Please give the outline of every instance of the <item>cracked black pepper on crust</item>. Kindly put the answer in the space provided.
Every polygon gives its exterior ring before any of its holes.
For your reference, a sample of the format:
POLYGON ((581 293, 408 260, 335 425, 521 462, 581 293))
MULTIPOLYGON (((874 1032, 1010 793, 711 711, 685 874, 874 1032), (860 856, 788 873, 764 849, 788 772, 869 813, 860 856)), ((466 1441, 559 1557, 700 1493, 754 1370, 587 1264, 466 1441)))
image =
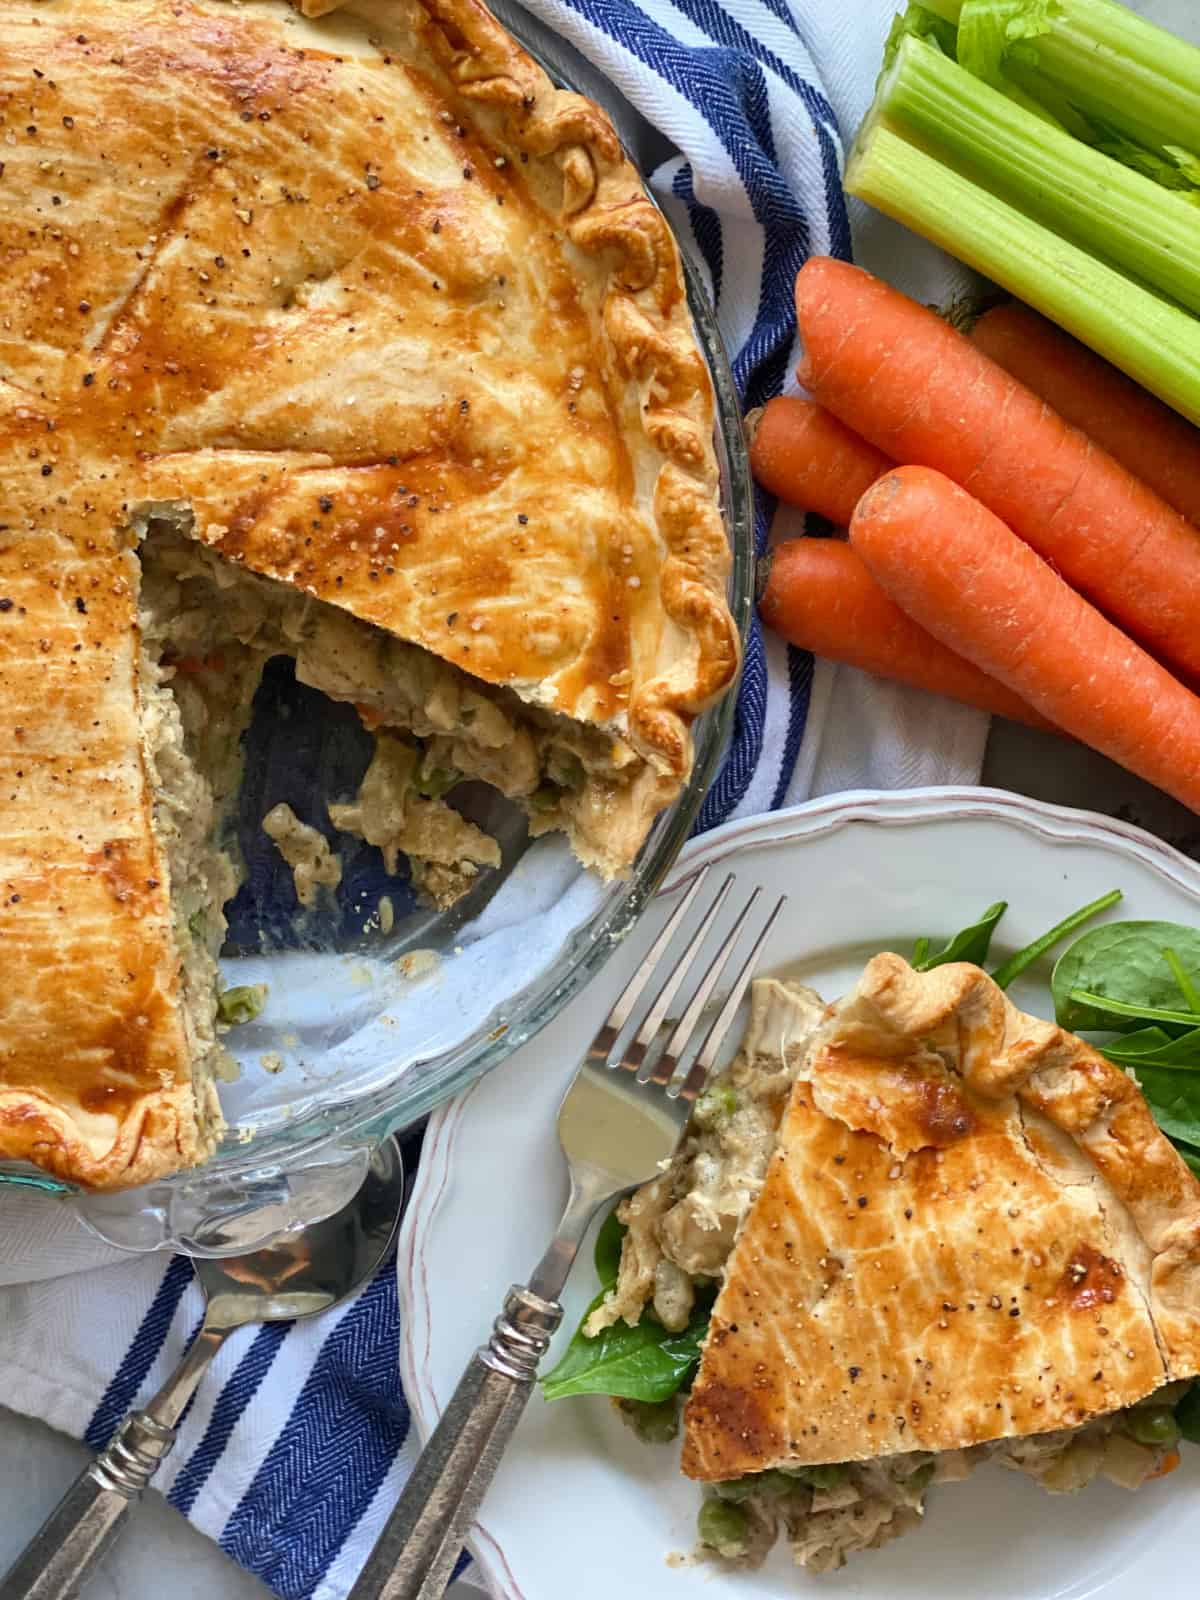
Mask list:
POLYGON ((0 81, 5 137, 0 232, 6 246, 0 301, 0 593, 0 892, 0 946, 8 981, 0 1006, 0 1152, 95 1187, 136 1183, 204 1157, 220 1124, 195 1033, 206 1021, 181 1003, 181 958, 159 840, 139 669, 134 522, 149 506, 188 507, 195 536, 221 555, 442 655, 487 684, 596 732, 608 742, 607 773, 530 814, 532 828, 567 828, 581 857, 607 873, 626 870, 651 822, 689 775, 691 718, 733 680, 739 647, 723 594, 729 555, 718 510, 710 383, 692 334, 675 245, 599 109, 557 90, 475 0, 400 0, 379 9, 389 42, 339 18, 336 40, 280 3, 243 8, 217 0, 65 0, 47 9, 0 0, 0 81), (514 527, 516 508, 536 514, 536 540, 514 527), (447 641, 448 608, 466 623, 447 641))

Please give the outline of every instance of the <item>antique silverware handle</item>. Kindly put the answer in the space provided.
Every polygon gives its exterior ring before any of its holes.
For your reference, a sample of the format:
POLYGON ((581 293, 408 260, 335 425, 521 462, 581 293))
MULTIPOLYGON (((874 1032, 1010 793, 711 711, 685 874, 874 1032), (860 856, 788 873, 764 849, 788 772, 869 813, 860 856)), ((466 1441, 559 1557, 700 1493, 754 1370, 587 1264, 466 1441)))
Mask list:
POLYGON ((210 1327, 207 1319, 189 1350, 146 1408, 129 1413, 101 1454, 86 1467, 0 1582, 0 1600, 72 1600, 122 1529, 126 1519, 176 1440, 176 1425, 209 1365, 232 1327, 210 1327))
POLYGON ((562 1306, 518 1285, 510 1290, 488 1344, 474 1354, 347 1600, 441 1600, 463 1542, 531 1392, 539 1362, 562 1318, 562 1306))
POLYGON ((175 1430, 155 1420, 144 1410, 129 1415, 103 1453, 83 1471, 0 1583, 0 1600, 72 1600, 102 1555, 112 1544, 141 1493, 174 1443, 175 1430))

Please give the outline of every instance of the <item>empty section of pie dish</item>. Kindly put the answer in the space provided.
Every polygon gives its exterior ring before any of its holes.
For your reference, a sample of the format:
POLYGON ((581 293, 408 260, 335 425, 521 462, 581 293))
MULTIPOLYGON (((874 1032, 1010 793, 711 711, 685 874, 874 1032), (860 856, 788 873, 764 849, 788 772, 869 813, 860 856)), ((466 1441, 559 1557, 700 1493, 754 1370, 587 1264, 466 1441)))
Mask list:
MULTIPOLYGON (((689 832, 724 751, 735 705, 732 692, 696 716, 677 797, 652 822, 630 871, 599 848, 588 871, 587 817, 564 833, 543 833, 526 784, 505 799, 503 771, 488 768, 486 741, 435 733, 422 721, 431 693, 464 705, 478 681, 453 664, 449 647, 431 655, 420 648, 426 620, 393 628, 379 706, 360 637, 381 586, 365 586, 350 616, 311 587, 298 597, 293 571, 272 571, 286 529, 248 515, 235 529, 218 526, 208 501, 219 474, 251 474, 261 484, 287 446, 273 443, 251 385, 231 430, 255 441, 173 452, 170 429, 203 412, 204 400, 188 400, 140 466, 142 493, 127 506, 139 568, 143 759, 155 770, 155 830, 171 871, 176 930, 185 925, 182 1019, 194 1055, 212 1055, 224 1126, 207 1161, 141 1187, 78 1195, 81 1214, 105 1236, 124 1246, 226 1254, 335 1208, 360 1181, 373 1144, 488 1070, 550 1018, 602 963, 632 925, 689 832), (232 887, 225 861, 209 848, 208 809, 223 809, 243 882, 225 908, 226 930, 205 921, 232 887), (213 1038, 203 1007, 188 1007, 188 986, 211 987, 216 952, 234 1026, 213 1038), (389 793, 415 784, 420 803, 406 814, 407 832, 379 832, 389 793), (188 758, 199 736, 212 746, 199 785, 188 758), (450 764, 459 779, 449 806, 440 792, 450 764), (173 663, 169 681, 160 681, 159 660, 173 663), (446 866, 447 837, 459 861, 446 866)), ((724 600, 738 636, 746 631, 753 588, 752 504, 735 390, 702 279, 681 249, 692 329, 711 381, 721 521, 732 551, 724 600)), ((556 806, 569 811, 573 751, 552 709, 526 705, 484 674, 481 720, 519 729, 556 806)), ((342 49, 387 50, 388 7, 342 8, 330 23, 342 49)), ((0 1168, 0 1180, 72 1191, 72 1179, 13 1161, 0 1168)), ((313 239, 314 259, 293 293, 320 299, 332 292, 320 269, 321 240, 313 239)), ((395 464, 369 452, 360 476, 395 474, 395 464)), ((318 522, 339 496, 312 478, 318 522)), ((160 250, 149 271, 173 271, 171 253, 160 250)), ((367 162, 364 191, 377 193, 376 164, 367 162)), ((250 240, 254 210, 234 210, 250 240)), ((312 24, 296 21, 295 43, 302 45, 312 24)), ((88 371, 82 389, 110 388, 88 371)), ((270 4, 229 11, 270 15, 270 4)))

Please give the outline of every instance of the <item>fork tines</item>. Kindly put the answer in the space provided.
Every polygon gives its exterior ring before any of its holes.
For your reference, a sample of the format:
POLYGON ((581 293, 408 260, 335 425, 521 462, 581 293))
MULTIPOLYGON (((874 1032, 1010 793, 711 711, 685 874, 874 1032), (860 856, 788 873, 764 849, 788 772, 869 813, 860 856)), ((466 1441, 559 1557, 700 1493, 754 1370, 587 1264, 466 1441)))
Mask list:
POLYGON ((702 1091, 732 1025, 760 955, 787 897, 780 896, 764 921, 685 1073, 680 1070, 699 1036, 703 1017, 733 956, 762 891, 756 887, 744 901, 732 925, 705 965, 699 958, 733 888, 735 875, 729 873, 709 901, 679 955, 666 959, 668 950, 694 904, 706 894, 711 868, 705 867, 693 880, 612 1009, 589 1054, 593 1060, 637 1074, 640 1080, 664 1088, 668 1096, 694 1100, 702 1091), (668 1012, 690 978, 694 985, 687 1003, 664 1043, 668 1012), (619 1037, 634 1020, 636 1031, 623 1050, 617 1050, 619 1037))

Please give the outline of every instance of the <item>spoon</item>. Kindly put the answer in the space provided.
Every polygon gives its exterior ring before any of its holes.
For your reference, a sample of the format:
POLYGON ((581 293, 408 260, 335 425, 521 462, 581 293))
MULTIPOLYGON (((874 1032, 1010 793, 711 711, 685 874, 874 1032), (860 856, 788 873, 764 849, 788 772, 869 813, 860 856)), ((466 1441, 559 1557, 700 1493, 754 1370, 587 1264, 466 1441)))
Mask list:
POLYGON ((387 1138, 374 1153, 363 1186, 347 1205, 325 1218, 242 1256, 193 1261, 207 1304, 201 1330, 175 1370, 146 1407, 129 1413, 104 1451, 80 1475, 0 1583, 0 1600, 71 1600, 118 1535, 134 1505, 175 1442, 177 1424, 218 1350, 233 1331, 249 1324, 292 1320, 320 1314, 350 1295, 372 1276, 386 1255, 399 1222, 404 1192, 403 1165, 396 1140, 387 1138))

